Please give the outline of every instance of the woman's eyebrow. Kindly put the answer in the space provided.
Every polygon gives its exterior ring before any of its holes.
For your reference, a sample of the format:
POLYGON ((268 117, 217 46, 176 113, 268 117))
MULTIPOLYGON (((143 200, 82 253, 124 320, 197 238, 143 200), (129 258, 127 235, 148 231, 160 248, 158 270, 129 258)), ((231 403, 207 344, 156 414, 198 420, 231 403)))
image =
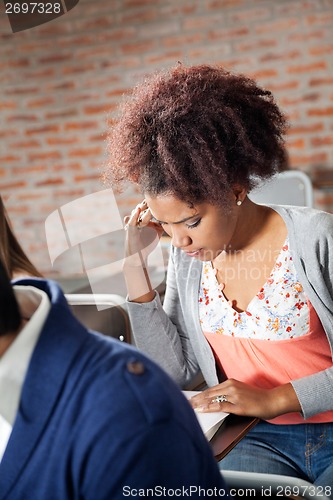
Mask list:
MULTIPOLYGON (((172 224, 179 224, 187 221, 197 216, 199 214, 196 214, 192 215, 179 221, 173 222, 170 223, 172 224)), ((171 224, 157 219, 153 216, 152 217, 153 220, 160 224, 171 224)))

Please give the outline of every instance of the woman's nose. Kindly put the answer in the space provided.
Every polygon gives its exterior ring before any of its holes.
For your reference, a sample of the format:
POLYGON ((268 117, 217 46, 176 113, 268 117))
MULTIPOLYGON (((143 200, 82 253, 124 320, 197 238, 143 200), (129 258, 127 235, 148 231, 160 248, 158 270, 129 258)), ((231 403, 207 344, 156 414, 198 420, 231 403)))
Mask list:
POLYGON ((174 247, 181 248, 186 247, 190 245, 192 241, 190 237, 182 232, 174 229, 173 228, 170 235, 171 237, 171 242, 174 247))

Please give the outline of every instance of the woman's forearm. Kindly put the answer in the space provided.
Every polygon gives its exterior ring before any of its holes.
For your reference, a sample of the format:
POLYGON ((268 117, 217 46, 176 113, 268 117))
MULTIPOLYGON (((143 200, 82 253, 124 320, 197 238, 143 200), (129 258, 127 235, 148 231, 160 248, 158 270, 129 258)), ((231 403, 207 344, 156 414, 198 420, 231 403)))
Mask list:
POLYGON ((145 266, 143 265, 132 266, 125 263, 123 268, 124 276, 128 294, 128 300, 132 302, 143 303, 150 302, 155 298, 155 293, 152 288, 148 272, 145 266))

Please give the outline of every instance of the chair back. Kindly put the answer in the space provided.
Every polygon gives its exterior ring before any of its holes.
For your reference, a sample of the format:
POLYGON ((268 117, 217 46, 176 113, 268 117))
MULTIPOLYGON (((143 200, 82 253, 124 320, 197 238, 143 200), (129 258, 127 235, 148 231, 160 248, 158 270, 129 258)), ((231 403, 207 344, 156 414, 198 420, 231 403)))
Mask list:
POLYGON ((311 180, 307 174, 298 170, 288 170, 277 174, 271 179, 256 188, 249 193, 249 198, 253 201, 259 204, 271 204, 304 206, 313 207, 313 188, 311 180))
POLYGON ((130 324, 128 313, 126 307, 126 301, 124 297, 116 294, 84 294, 74 293, 72 294, 64 294, 67 300, 73 313, 76 317, 86 328, 97 331, 106 335, 128 343, 132 343, 130 324))

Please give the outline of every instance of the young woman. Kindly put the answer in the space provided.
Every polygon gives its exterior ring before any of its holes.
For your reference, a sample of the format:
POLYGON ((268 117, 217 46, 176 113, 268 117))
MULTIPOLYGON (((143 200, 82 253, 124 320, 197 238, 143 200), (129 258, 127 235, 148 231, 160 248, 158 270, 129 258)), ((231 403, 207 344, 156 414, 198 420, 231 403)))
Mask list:
POLYGON ((1 236, 0 255, 0 259, 4 266, 10 278, 16 278, 24 276, 30 276, 43 277, 32 263, 23 250, 12 229, 11 224, 6 209, 0 195, 0 232, 1 236))
POLYGON ((270 93, 245 76, 230 74, 221 68, 208 66, 188 67, 180 65, 168 72, 158 74, 136 88, 132 97, 125 102, 119 120, 110 135, 110 178, 115 184, 127 179, 139 185, 145 200, 127 217, 129 254, 134 255, 139 249, 146 227, 169 233, 172 245, 163 307, 156 292, 144 283, 148 276, 146 264, 147 248, 141 248, 142 270, 133 256, 127 259, 124 268, 129 294, 128 308, 137 345, 159 362, 181 387, 186 387, 200 371, 209 387, 192 400, 193 406, 204 411, 225 411, 240 415, 256 416, 262 420, 221 463, 222 468, 282 474, 303 478, 330 489, 333 485, 332 447, 333 443, 333 373, 332 356, 333 330, 333 215, 303 207, 257 205, 246 196, 257 182, 267 179, 287 164, 283 138, 286 130, 286 121, 270 93))

